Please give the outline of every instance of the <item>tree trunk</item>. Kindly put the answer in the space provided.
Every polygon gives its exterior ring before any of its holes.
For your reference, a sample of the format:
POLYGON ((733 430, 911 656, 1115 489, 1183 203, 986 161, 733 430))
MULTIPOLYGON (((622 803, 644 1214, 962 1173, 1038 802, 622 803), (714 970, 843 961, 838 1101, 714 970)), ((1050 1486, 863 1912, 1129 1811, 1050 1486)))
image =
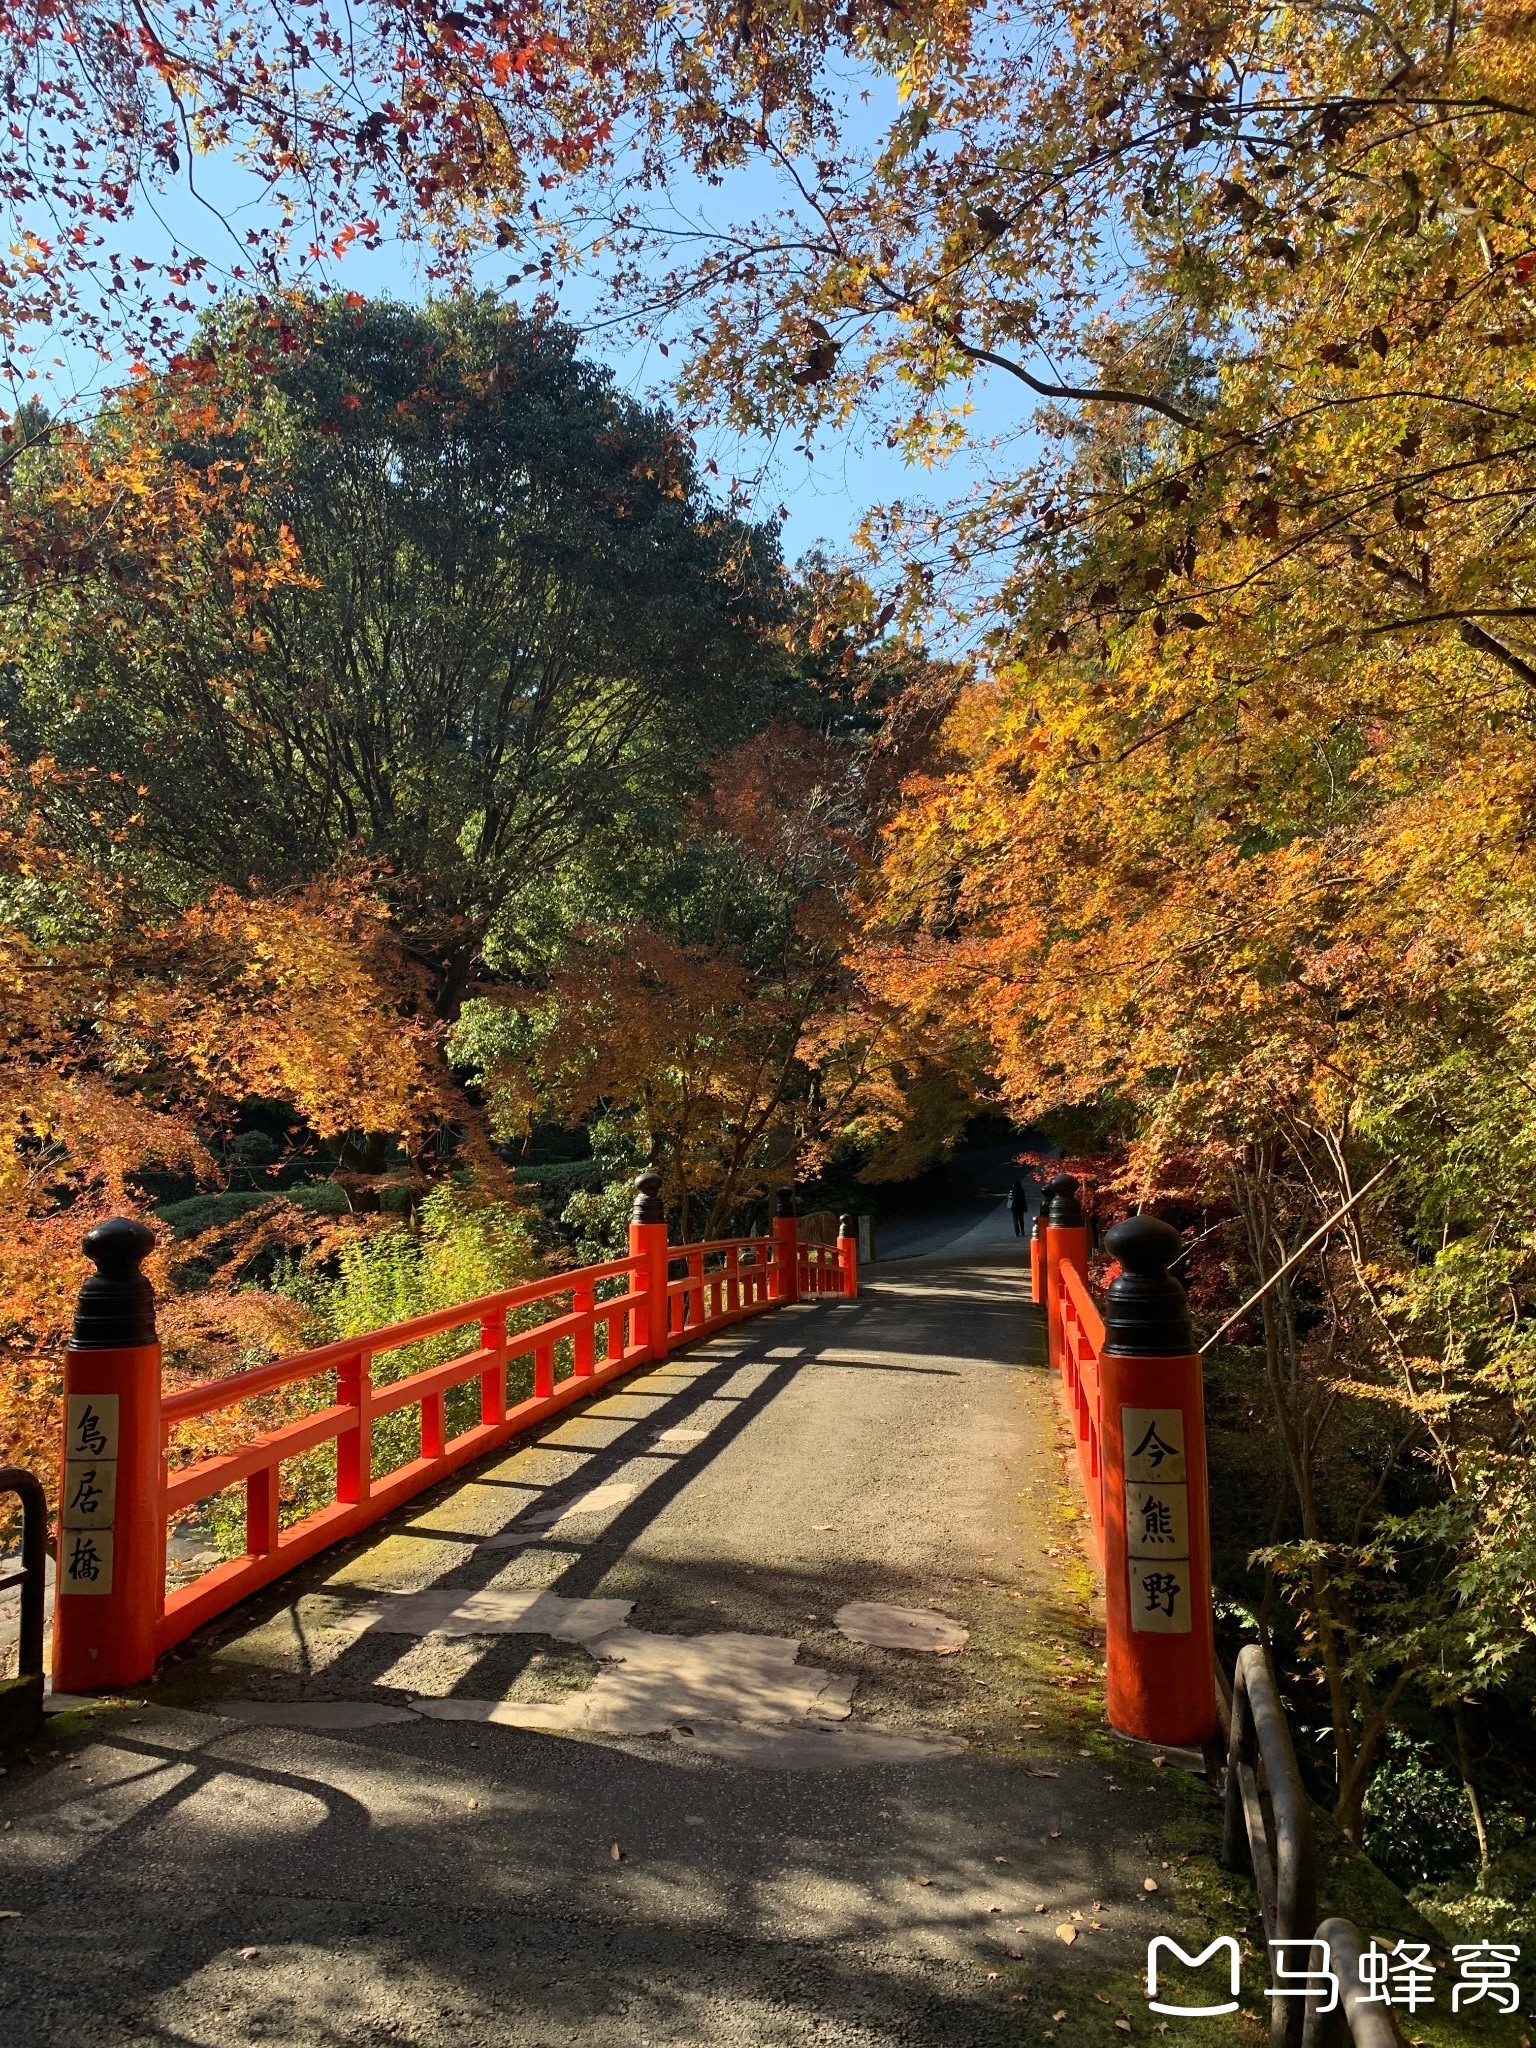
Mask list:
POLYGON ((1473 1773, 1462 1701, 1457 1700, 1452 1704, 1452 1717, 1456 1735, 1458 1761, 1464 1789, 1469 1805, 1478 1842, 1480 1870, 1486 1872, 1491 1860, 1485 1819, 1473 1773))

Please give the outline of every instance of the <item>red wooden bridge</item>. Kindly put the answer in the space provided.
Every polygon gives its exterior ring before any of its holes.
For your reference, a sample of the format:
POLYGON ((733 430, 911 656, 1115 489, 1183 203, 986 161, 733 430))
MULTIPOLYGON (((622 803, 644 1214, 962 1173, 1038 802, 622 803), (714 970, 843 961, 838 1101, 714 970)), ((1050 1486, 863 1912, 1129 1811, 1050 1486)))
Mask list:
MULTIPOLYGON (((1180 1874, 1201 1861, 1167 1766, 1206 1771, 1216 1725, 1200 1379, 1168 1226, 1138 1217, 1108 1233, 1109 1285, 1091 1290, 1089 1230, 1069 1177, 1049 1184, 1029 1243, 860 1271, 852 1218, 832 1246, 803 1244, 787 1195, 768 1235, 674 1246, 653 1175, 640 1180, 628 1254, 192 1387, 164 1389, 140 1224, 101 1226, 68 1360, 52 1654, 56 1707, 75 1696, 60 1767, 0 1785, 0 1912, 20 2048, 151 2038, 331 2045, 366 2040, 750 2048, 1008 2043, 1086 1996, 1141 2032, 1149 1944, 1172 1929, 1233 1943, 1180 1874), (214 1496, 243 1501, 243 1546, 172 1583, 167 1533, 214 1496), (307 1504, 284 1497, 294 1461, 306 1461, 307 1504)), ((1305 1804, 1267 1673, 1249 1657, 1233 1727, 1225 1858, 1259 1873, 1251 1919, 1273 1937, 1310 1941, 1318 1918, 1305 1804)), ((1298 2048, 1305 2007, 1273 1999, 1273 2043, 1298 2048)), ((1353 1956, 1358 1931, 1329 1921, 1327 1938, 1353 1956)))

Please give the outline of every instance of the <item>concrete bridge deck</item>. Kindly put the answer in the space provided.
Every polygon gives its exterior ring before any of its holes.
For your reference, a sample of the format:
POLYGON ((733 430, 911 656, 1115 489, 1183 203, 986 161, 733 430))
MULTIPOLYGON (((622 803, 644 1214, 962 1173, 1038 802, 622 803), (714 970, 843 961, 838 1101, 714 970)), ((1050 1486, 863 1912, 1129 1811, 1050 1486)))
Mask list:
POLYGON ((1038 1354, 1023 1257, 990 1244, 970 1262, 882 1267, 860 1298, 786 1308, 645 1370, 283 1582, 192 1641, 139 1702, 65 1715, 0 1785, 0 1970, 13 2048, 266 2042, 299 2048, 405 2041, 421 2048, 840 2044, 1122 2041, 1151 2034, 1137 1983, 1150 1934, 1231 1922, 1234 1880, 1214 1870, 1215 1800, 1193 1777, 1125 1756, 1101 1727, 1098 1606, 1050 1378, 1038 1354), (882 1643, 877 1608, 948 1617, 882 1643))

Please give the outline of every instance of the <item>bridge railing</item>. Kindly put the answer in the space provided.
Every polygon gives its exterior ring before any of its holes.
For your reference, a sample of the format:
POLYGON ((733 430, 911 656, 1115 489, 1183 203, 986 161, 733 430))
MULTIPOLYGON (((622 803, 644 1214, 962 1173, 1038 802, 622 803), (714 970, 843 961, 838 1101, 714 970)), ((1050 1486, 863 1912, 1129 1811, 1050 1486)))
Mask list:
POLYGON ((1049 1362, 1061 1376, 1093 1542, 1105 1578, 1107 1705, 1111 1725, 1125 1734, 1157 1744, 1201 1747, 1213 1737, 1216 1721, 1202 1376, 1182 1288, 1169 1270, 1181 1247, 1177 1231, 1150 1216, 1133 1216, 1110 1231, 1105 1245, 1120 1265, 1101 1310, 1088 1285, 1088 1230, 1073 1176, 1060 1176, 1048 1183, 1030 1247, 1034 1297, 1043 1310, 1049 1362))
MULTIPOLYGON (((1261 1646, 1249 1643, 1237 1656, 1233 1683, 1225 1796, 1222 1862, 1228 1869, 1252 1871, 1267 1943, 1311 1941, 1317 1922, 1315 1853, 1310 1808, 1274 1678, 1261 1646)), ((1272 1999, 1272 2048, 1299 2048, 1306 2014, 1304 2001, 1272 1999)))
POLYGON ((167 1395, 160 1402, 163 1472, 159 1512, 169 1524, 227 1488, 244 1484, 245 1551, 166 1596, 155 1632, 157 1653, 313 1553, 366 1525, 454 1469, 498 1445, 650 1355, 647 1338, 648 1296, 636 1288, 647 1262, 631 1257, 518 1287, 167 1395), (282 1388, 305 1391, 317 1404, 311 1412, 218 1455, 177 1463, 176 1438, 183 1425, 222 1417, 282 1388), (335 1446, 334 1499, 286 1529, 279 1524, 281 1466, 328 1443, 335 1446), (419 1411, 419 1455, 375 1477, 374 1424, 407 1407, 419 1411), (474 1342, 449 1359, 389 1377, 391 1355, 462 1328, 475 1331, 474 1342), (473 1382, 477 1390, 472 1417, 450 1431, 447 1396, 473 1382), (509 1404, 510 1369, 522 1363, 532 1390, 509 1404), (606 1284, 619 1290, 599 1302, 597 1292, 606 1284))
POLYGON ((97 1227, 85 1244, 99 1271, 83 1287, 66 1369, 66 1428, 53 1659, 55 1686, 84 1692, 138 1683, 151 1674, 157 1657, 209 1620, 321 1550, 358 1532, 429 1486, 621 1375, 736 1321, 800 1299, 857 1294, 857 1226, 847 1217, 836 1247, 800 1247, 787 1189, 769 1235, 670 1245, 657 1175, 640 1176, 628 1256, 541 1279, 173 1392, 163 1391, 152 1291, 139 1269, 154 1240, 146 1226, 121 1220, 97 1227), (243 1487, 243 1550, 167 1591, 168 1529, 214 1496, 243 1487), (334 1446, 328 1501, 285 1525, 281 1514, 283 1466, 334 1446), (374 1429, 381 1418, 416 1410, 416 1455, 381 1471, 374 1429), (184 1455, 187 1425, 213 1423, 238 1441, 212 1455, 184 1455), (402 1371, 400 1354, 463 1333, 463 1347, 402 1371), (277 1395, 302 1411, 264 1428, 260 1405, 277 1395))
POLYGON ((1076 1433, 1080 1477, 1089 1512, 1095 1548, 1102 1564, 1104 1556, 1104 1500, 1102 1401, 1100 1363, 1106 1339, 1105 1326, 1084 1277, 1068 1259, 1060 1265, 1061 1369, 1076 1433))
POLYGON ((1231 1687, 1222 1862, 1227 1869, 1252 1872, 1269 1954, 1280 1982, 1270 1999, 1270 2048, 1401 2048, 1401 2036, 1380 1990, 1360 1964, 1366 1943, 1357 1925, 1341 1917, 1317 1922, 1316 1863, 1311 1811, 1278 1687, 1262 1646, 1248 1643, 1238 1654, 1231 1687))

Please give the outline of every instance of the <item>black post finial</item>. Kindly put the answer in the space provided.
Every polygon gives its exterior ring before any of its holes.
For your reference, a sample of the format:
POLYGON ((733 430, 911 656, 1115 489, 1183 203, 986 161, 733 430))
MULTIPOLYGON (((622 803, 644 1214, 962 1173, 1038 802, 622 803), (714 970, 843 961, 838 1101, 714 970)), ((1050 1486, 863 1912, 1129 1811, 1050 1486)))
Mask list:
POLYGON ((1180 1234, 1172 1225, 1148 1215, 1135 1215, 1114 1226, 1106 1235, 1105 1248, 1123 1269, 1108 1287, 1105 1306, 1106 1351, 1117 1355, 1182 1356, 1195 1350, 1184 1287, 1167 1270, 1183 1248, 1180 1234))
POLYGON ((1077 1197, 1079 1184, 1076 1176, 1066 1174, 1055 1177, 1046 1183, 1042 1191, 1042 1209, 1051 1225, 1057 1227, 1075 1227, 1083 1225, 1085 1218, 1077 1197))
POLYGON ((857 1237, 858 1233, 857 1216, 851 1213, 845 1213, 839 1216, 838 1233, 840 1237, 848 1238, 857 1237))
POLYGON ((71 1344, 74 1349, 118 1349, 154 1343, 157 1339, 154 1288, 139 1268, 156 1243, 153 1231, 140 1221, 114 1217, 93 1227, 84 1237, 82 1248, 98 1270, 83 1282, 76 1305, 71 1344))
POLYGON ((662 1184, 662 1176, 651 1168, 637 1177, 635 1198, 631 1219, 636 1224, 665 1223, 665 1207, 660 1199, 662 1184))
POLYGON ((793 1187, 783 1186, 776 1191, 774 1215, 779 1218, 791 1218, 795 1215, 793 1187))

